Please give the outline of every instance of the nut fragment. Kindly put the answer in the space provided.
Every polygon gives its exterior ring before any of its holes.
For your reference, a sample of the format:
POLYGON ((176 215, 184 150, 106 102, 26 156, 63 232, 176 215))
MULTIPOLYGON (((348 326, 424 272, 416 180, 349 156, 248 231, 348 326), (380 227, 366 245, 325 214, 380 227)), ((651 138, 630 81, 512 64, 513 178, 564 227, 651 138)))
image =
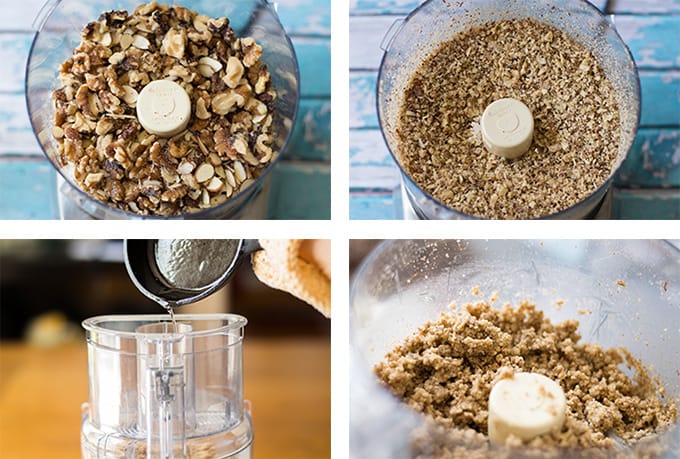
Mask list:
POLYGON ((242 182, 239 188, 240 193, 241 192, 243 191, 254 184, 254 180, 252 179, 247 179, 242 182))
POLYGON ((100 41, 100 44, 105 47, 109 47, 112 43, 112 38, 110 33, 108 32, 106 32, 102 37, 100 41))
POLYGON ((116 65, 120 63, 125 57, 124 53, 122 52, 116 52, 109 57, 108 62, 113 65, 116 65))
POLYGON ((224 83, 230 88, 236 88, 243 76, 244 72, 244 67, 241 61, 237 57, 231 56, 227 62, 226 73, 223 79, 224 83))
POLYGON ((230 187, 236 187, 236 180, 234 174, 231 170, 226 169, 225 172, 225 178, 227 182, 230 187))
POLYGON ((141 35, 135 35, 133 38, 132 45, 139 49, 145 50, 149 49, 150 44, 149 40, 145 37, 141 35))
POLYGON ((97 117, 103 110, 101 102, 96 93, 88 93, 88 104, 90 115, 93 117, 97 117))
POLYGON ((110 118, 104 117, 99 119, 96 126, 95 131, 97 135, 102 136, 106 135, 114 126, 113 122, 110 118))
POLYGON ((223 183, 220 179, 216 177, 212 177, 211 181, 210 181, 206 187, 206 188, 209 192, 214 193, 218 192, 222 189, 224 184, 223 183))
POLYGON ((122 34, 120 38, 120 44, 121 50, 125 51, 126 50, 131 46, 134 40, 133 36, 129 34, 122 34))
POLYGON ((104 175, 101 171, 97 173, 88 173, 85 179, 85 183, 87 186, 91 186, 95 184, 100 182, 104 175))
POLYGON ((203 98, 199 98, 196 103, 196 108, 195 113, 197 118, 204 120, 208 119, 212 116, 211 115, 206 106, 205 100, 203 98))
POLYGON ((180 175, 189 174, 193 171, 194 167, 194 164, 191 164, 193 163, 186 161, 182 161, 177 168, 177 173, 182 174, 180 175))
POLYGON ((213 97, 211 104, 212 110, 215 113, 219 115, 225 115, 234 110, 238 106, 242 106, 244 102, 244 98, 233 90, 228 90, 230 91, 220 93, 213 97))
POLYGON ((234 175, 236 179, 239 183, 243 182, 246 178, 247 176, 245 170, 242 163, 239 161, 234 161, 234 175))
POLYGON ((193 24, 194 28, 199 32, 204 32, 208 30, 208 23, 210 19, 208 16, 200 14, 199 14, 194 17, 193 24))
POLYGON ((205 182, 213 177, 214 173, 214 169, 212 165, 208 163, 204 163, 196 168, 194 175, 197 182, 201 183, 205 182))
POLYGON ((161 52, 181 60, 184 56, 186 39, 186 33, 184 29, 171 28, 166 34, 162 41, 162 47, 161 52))
POLYGON ((223 68, 222 64, 218 61, 209 57, 202 57, 199 61, 198 71, 205 77, 210 78, 214 73, 218 72, 223 68))
POLYGON ((256 64, 260 58, 262 54, 262 48, 256 44, 254 39, 251 37, 248 37, 241 39, 241 47, 244 53, 243 63, 246 67, 250 67, 256 64))
POLYGON ((137 91, 133 88, 129 86, 125 85, 123 88, 125 95, 123 96, 123 100, 129 105, 134 107, 136 104, 139 95, 137 91))

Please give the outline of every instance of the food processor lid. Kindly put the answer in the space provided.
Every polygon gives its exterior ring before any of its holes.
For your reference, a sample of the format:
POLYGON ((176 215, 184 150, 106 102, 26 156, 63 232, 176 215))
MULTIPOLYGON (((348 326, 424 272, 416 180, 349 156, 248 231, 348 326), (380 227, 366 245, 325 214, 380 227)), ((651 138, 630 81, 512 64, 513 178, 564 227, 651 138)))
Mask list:
POLYGON ((135 286, 147 297, 166 307, 173 307, 195 302, 210 295, 225 284, 245 257, 251 253, 260 249, 258 240, 229 239, 219 240, 167 239, 169 240, 124 240, 125 266, 135 286))

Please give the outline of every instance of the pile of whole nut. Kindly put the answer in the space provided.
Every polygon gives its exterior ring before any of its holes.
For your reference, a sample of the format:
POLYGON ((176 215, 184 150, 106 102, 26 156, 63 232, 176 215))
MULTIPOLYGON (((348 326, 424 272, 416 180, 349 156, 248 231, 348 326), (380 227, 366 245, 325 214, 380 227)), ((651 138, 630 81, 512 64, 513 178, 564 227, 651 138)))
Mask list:
POLYGON ((53 134, 58 143, 59 162, 71 170, 76 183, 91 196, 114 207, 143 215, 172 216, 217 206, 251 185, 276 155, 272 148, 272 128, 275 94, 267 67, 261 60, 262 49, 251 37, 235 38, 227 18, 213 19, 177 5, 171 7, 153 2, 138 7, 131 15, 124 11, 109 11, 83 29, 81 42, 69 59, 62 64, 59 75, 63 87, 53 92, 55 114, 53 134), (137 98, 143 87, 152 80, 173 80, 186 91, 192 103, 192 117, 186 130, 170 138, 161 138, 144 130, 135 116, 137 98))

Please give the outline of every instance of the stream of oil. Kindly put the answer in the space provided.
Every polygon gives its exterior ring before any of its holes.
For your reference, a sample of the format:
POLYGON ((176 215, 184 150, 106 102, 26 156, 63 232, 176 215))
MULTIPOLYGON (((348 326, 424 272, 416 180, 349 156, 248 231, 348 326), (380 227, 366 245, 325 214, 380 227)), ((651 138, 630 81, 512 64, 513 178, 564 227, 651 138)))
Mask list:
MULTIPOLYGON (((199 291, 206 288, 225 274, 227 268, 234 266, 241 246, 241 241, 236 239, 218 240, 201 240, 169 239, 156 241, 153 253, 158 270, 168 284, 174 288, 199 291)), ((172 323, 171 333, 178 333, 174 310, 177 304, 164 298, 160 305, 169 312, 172 323)))
POLYGON ((170 332, 168 333, 177 333, 178 331, 176 319, 174 311, 174 307, 175 305, 171 303, 166 301, 162 302, 159 301, 160 306, 164 308, 168 313, 170 317, 172 326, 171 327, 168 331, 170 332))

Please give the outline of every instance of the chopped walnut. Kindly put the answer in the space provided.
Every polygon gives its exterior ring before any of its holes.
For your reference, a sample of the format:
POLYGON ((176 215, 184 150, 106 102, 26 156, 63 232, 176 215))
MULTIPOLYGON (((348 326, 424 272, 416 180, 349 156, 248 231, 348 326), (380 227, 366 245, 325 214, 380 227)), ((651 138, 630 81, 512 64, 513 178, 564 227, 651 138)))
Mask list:
POLYGON ((52 93, 55 112, 52 134, 58 143, 59 159, 63 166, 73 165, 75 182, 93 197, 112 206, 138 214, 167 216, 197 211, 223 202, 255 181, 275 156, 271 150, 271 107, 276 96, 265 64, 260 61, 262 49, 251 37, 235 38, 227 18, 210 18, 183 7, 163 5, 153 2, 138 6, 132 14, 122 11, 108 11, 83 29, 80 43, 71 57, 61 65, 59 78, 63 86, 52 93), (192 118, 186 130, 169 139, 162 139, 145 131, 136 119, 136 105, 139 94, 147 83, 161 79, 169 79, 181 85, 192 100, 192 118))
POLYGON ((244 67, 241 61, 237 57, 231 56, 227 62, 227 67, 226 74, 223 79, 224 83, 230 88, 234 88, 238 85, 240 81, 243 76, 244 71, 244 67))
POLYGON ((247 67, 250 67, 256 64, 259 60, 262 54, 262 48, 256 44, 254 39, 250 37, 245 38, 241 39, 241 48, 244 54, 243 64, 247 67))
POLYGON ((211 104, 213 112, 219 115, 225 115, 234 110, 239 106, 242 106, 245 99, 240 94, 233 90, 219 93, 213 97, 211 104))

